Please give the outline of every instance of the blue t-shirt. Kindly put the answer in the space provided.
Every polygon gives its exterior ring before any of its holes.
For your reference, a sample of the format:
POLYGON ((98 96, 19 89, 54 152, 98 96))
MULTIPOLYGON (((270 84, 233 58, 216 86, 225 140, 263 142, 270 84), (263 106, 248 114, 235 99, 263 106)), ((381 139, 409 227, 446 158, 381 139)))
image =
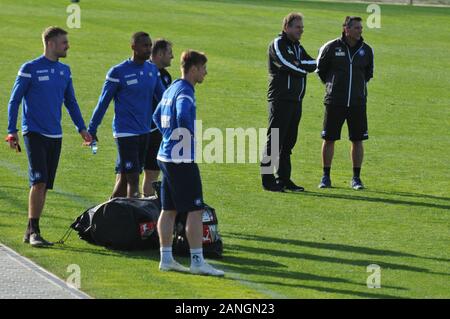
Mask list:
POLYGON ((114 109, 115 114, 112 125, 114 138, 145 134, 151 131, 152 101, 154 96, 159 101, 164 91, 164 88, 159 77, 159 69, 152 63, 146 62, 142 64, 137 64, 129 59, 111 68, 107 74, 105 82, 97 105, 93 113, 89 126, 88 131, 95 134, 112 99, 114 99, 115 108, 114 109))
POLYGON ((195 130, 196 110, 194 88, 189 82, 183 79, 177 79, 164 93, 153 115, 153 119, 156 125, 162 134, 162 140, 158 154, 157 159, 164 162, 193 162, 195 159, 195 130))
POLYGON ((8 133, 14 133, 18 131, 16 127, 18 114, 18 107, 22 102, 22 133, 33 132, 39 133, 46 136, 56 138, 62 137, 61 117, 62 115, 62 104, 64 103, 74 123, 79 131, 86 129, 75 95, 72 82, 70 67, 58 61, 52 61, 43 56, 23 64, 19 71, 13 87, 8 107, 8 133))

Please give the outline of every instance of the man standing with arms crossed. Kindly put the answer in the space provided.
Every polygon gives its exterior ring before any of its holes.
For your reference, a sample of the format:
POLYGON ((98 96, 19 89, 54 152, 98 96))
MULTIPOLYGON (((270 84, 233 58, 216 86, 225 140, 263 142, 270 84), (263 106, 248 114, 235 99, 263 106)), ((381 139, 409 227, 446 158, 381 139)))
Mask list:
POLYGON ((267 135, 267 141, 261 165, 262 186, 265 190, 278 192, 285 190, 296 192, 304 191, 303 187, 296 185, 291 179, 291 154, 297 140, 299 125, 302 113, 302 102, 306 89, 306 75, 316 69, 316 61, 308 55, 299 41, 303 33, 303 16, 299 13, 290 13, 283 20, 283 32, 269 45, 269 87, 268 91, 269 113, 269 125, 267 135), (272 141, 276 136, 273 131, 278 129, 279 135, 279 162, 272 152, 272 141), (274 165, 277 169, 277 180, 273 174, 274 165))
MULTIPOLYGON (((150 133, 148 149, 145 161, 144 170, 144 175, 142 188, 142 192, 145 197, 154 195, 155 191, 152 185, 153 182, 157 181, 160 170, 156 158, 162 139, 161 133, 157 128, 152 119, 151 126, 151 133, 150 133)), ((159 69, 161 82, 166 90, 172 82, 171 74, 165 69, 171 65, 171 61, 173 58, 171 42, 164 39, 157 39, 153 44, 150 62, 156 65, 159 69)), ((154 96, 153 101, 153 106, 152 115, 159 101, 154 96)))
POLYGON ((206 67, 207 59, 204 54, 196 51, 189 50, 182 53, 181 58, 181 64, 182 78, 175 81, 165 92, 153 116, 155 123, 162 134, 163 138, 158 154, 158 164, 163 174, 161 189, 161 196, 162 210, 158 222, 158 231, 160 242, 161 261, 159 267, 160 271, 171 271, 190 272, 194 274, 218 276, 223 276, 224 272, 213 267, 204 261, 202 245, 203 231, 202 216, 204 208, 201 179, 198 166, 195 162, 195 134, 196 104, 194 90, 195 84, 202 83, 207 73, 206 67), (183 213, 187 212, 186 233, 190 249, 191 259, 191 265, 190 270, 175 261, 172 254, 173 232, 176 213, 183 213))
POLYGON ((24 243, 28 243, 34 247, 46 247, 54 245, 41 236, 39 222, 43 210, 48 189, 52 189, 59 161, 62 141, 61 112, 62 104, 64 103, 72 120, 81 136, 86 143, 91 143, 91 136, 87 131, 75 95, 72 80, 70 66, 60 63, 58 59, 66 57, 69 44, 66 30, 56 27, 49 27, 41 34, 44 47, 44 54, 38 58, 23 64, 18 73, 12 92, 8 107, 8 140, 11 148, 19 148, 19 140, 16 126, 19 106, 22 102, 22 131, 29 161, 29 177, 30 185, 28 214, 29 220, 27 229, 24 238, 24 243))
POLYGON ((340 139, 340 134, 344 121, 348 122, 349 138, 352 142, 351 155, 353 166, 353 177, 350 186, 357 191, 364 188, 360 175, 364 151, 362 141, 368 139, 368 131, 366 105, 367 99, 367 82, 373 77, 374 57, 372 48, 363 41, 362 34, 362 18, 347 16, 344 22, 342 36, 334 40, 328 42, 319 49, 317 72, 321 80, 326 86, 326 92, 324 100, 325 112, 322 136, 323 140, 322 149, 323 176, 318 188, 327 188, 331 187, 330 171, 334 152, 335 141, 340 139))
POLYGON ((115 115, 113 121, 113 137, 115 138, 118 150, 118 155, 116 163, 116 182, 111 198, 122 197, 136 198, 140 197, 139 188, 139 176, 142 171, 146 154, 152 117, 152 101, 155 96, 159 102, 164 89, 159 77, 159 71, 155 64, 147 62, 150 56, 152 44, 149 34, 142 32, 136 32, 131 39, 132 57, 111 68, 108 73, 97 105, 93 113, 88 130, 96 141, 96 132, 112 99, 114 99, 115 107, 115 115))

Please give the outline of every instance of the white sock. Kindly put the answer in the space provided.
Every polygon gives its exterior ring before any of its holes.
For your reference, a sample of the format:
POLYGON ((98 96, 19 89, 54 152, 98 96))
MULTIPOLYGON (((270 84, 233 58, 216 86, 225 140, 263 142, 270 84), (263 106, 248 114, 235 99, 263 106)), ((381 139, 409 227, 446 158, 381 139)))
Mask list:
POLYGON ((199 266, 203 265, 205 262, 203 255, 203 249, 201 248, 197 248, 199 249, 190 249, 191 259, 191 265, 199 267, 197 266, 199 266))
POLYGON ((161 262, 167 264, 173 262, 172 247, 170 246, 168 247, 160 247, 160 250, 161 262))

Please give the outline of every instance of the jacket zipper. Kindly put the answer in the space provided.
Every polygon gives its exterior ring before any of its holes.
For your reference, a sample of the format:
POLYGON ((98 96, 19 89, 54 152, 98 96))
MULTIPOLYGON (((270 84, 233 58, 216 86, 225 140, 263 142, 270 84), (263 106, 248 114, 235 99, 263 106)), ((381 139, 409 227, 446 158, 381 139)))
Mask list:
POLYGON ((363 91, 365 98, 366 96, 366 82, 367 81, 363 80, 363 91))
POLYGON ((301 97, 304 91, 304 78, 303 77, 301 78, 302 82, 302 88, 301 92, 299 96, 299 102, 301 99, 301 97))
POLYGON ((350 105, 351 94, 352 78, 352 65, 353 59, 354 57, 363 46, 363 45, 357 50, 356 51, 352 57, 350 57, 350 51, 347 45, 347 48, 348 54, 350 65, 349 64, 350 70, 349 89, 348 94, 348 98, 347 107, 351 106, 350 105))
POLYGON ((288 75, 288 91, 290 88, 290 75, 288 75))

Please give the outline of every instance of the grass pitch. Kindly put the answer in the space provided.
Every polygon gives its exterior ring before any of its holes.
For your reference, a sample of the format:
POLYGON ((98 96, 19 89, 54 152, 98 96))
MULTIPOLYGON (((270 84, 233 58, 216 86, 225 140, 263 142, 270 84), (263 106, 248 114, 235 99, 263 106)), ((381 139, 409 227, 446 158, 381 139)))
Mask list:
MULTIPOLYGON (((81 267, 81 289, 96 298, 449 298, 450 252, 449 245, 450 181, 449 158, 450 98, 449 93, 450 9, 381 5, 381 29, 365 28, 363 36, 375 51, 375 75, 369 86, 368 110, 370 138, 367 142, 362 177, 368 189, 358 192, 350 190, 351 168, 346 129, 338 143, 332 170, 333 189, 317 190, 321 174, 320 153, 324 87, 314 74, 309 76, 298 143, 293 154, 293 179, 307 188, 305 194, 275 194, 261 191, 258 164, 204 164, 200 165, 206 202, 216 208, 225 245, 224 260, 211 262, 228 272, 224 279, 158 272, 159 251, 117 252, 90 245, 73 236, 66 245, 46 250, 33 249, 21 242, 27 219, 28 184, 26 155, 13 153, 4 145, 0 150, 0 240, 62 278, 68 278, 68 265, 77 264, 81 267), (370 263, 381 266, 381 289, 369 289, 366 284, 370 263)), ((107 69, 130 56, 129 37, 134 31, 145 30, 154 38, 165 37, 173 41, 175 58, 169 70, 175 78, 179 76, 179 54, 190 47, 206 52, 209 59, 207 80, 197 88, 198 117, 205 128, 266 127, 267 46, 280 30, 282 17, 291 11, 301 11, 305 16, 305 30, 302 43, 311 55, 316 56, 319 46, 340 34, 340 26, 346 14, 368 17, 367 4, 282 1, 81 1, 81 28, 70 30, 70 49, 68 58, 63 61, 71 66, 75 89, 85 120, 89 120, 99 95, 107 69)), ((112 104, 99 129, 99 153, 94 156, 83 147, 66 111, 63 116, 63 149, 54 189, 48 196, 41 227, 50 240, 57 240, 84 209, 109 197, 113 186, 116 151, 111 132, 112 104)), ((14 79, 21 64, 41 54, 40 32, 48 25, 66 26, 68 1, 25 1, 2 0, 0 15, 1 58, 0 63, 0 126, 7 132, 7 104, 14 79)))

